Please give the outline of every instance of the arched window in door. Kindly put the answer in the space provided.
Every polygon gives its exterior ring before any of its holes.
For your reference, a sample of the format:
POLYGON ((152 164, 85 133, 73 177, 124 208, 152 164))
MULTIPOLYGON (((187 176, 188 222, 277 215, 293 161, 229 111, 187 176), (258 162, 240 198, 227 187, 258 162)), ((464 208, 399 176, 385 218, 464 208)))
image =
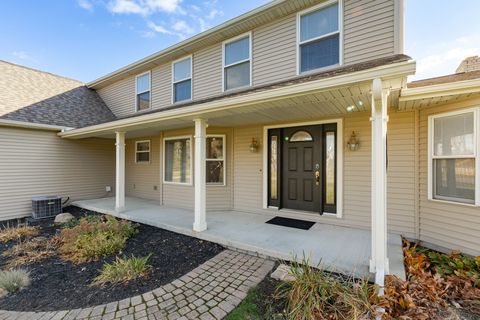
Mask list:
POLYGON ((312 138, 311 134, 306 131, 302 130, 299 130, 292 135, 289 140, 291 142, 302 142, 313 141, 313 136, 312 138))

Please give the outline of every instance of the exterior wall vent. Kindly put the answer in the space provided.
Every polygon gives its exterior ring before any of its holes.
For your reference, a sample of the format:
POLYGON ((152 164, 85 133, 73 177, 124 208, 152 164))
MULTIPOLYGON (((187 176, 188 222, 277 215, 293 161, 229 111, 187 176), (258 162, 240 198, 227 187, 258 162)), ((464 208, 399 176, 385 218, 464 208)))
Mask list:
POLYGON ((34 219, 41 219, 54 217, 58 214, 62 213, 62 197, 58 196, 39 196, 32 198, 32 215, 34 219))

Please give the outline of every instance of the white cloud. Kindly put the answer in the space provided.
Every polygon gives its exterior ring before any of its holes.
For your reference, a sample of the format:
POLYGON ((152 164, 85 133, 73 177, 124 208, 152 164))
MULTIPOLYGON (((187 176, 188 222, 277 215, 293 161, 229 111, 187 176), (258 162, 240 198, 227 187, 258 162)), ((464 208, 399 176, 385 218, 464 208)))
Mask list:
POLYGON ((172 32, 168 30, 164 27, 161 25, 153 23, 155 22, 149 21, 147 24, 149 28, 153 31, 157 33, 166 34, 172 34, 172 32))
POLYGON ((21 60, 29 61, 34 62, 36 62, 36 59, 35 59, 28 54, 24 51, 16 51, 12 52, 12 55, 17 58, 21 60))
POLYGON ((77 4, 82 8, 86 10, 91 11, 93 10, 93 4, 88 0, 77 0, 77 4))
POLYGON ((158 12, 173 13, 180 13, 180 14, 184 12, 180 6, 181 0, 112 0, 108 3, 107 8, 111 13, 127 14, 131 14, 150 15, 158 12))
POLYGON ((207 19, 211 20, 218 16, 222 16, 223 14, 223 12, 214 8, 213 8, 206 17, 207 19))
POLYGON ((183 20, 179 20, 175 22, 172 27, 173 29, 174 30, 182 34, 191 34, 195 32, 196 31, 183 20))
POLYGON ((463 59, 470 56, 480 55, 480 35, 474 34, 476 35, 463 36, 448 42, 437 44, 427 48, 419 46, 415 51, 418 50, 418 54, 411 54, 417 61, 417 70, 416 75, 409 80, 416 80, 440 76, 455 73, 456 69, 463 59))

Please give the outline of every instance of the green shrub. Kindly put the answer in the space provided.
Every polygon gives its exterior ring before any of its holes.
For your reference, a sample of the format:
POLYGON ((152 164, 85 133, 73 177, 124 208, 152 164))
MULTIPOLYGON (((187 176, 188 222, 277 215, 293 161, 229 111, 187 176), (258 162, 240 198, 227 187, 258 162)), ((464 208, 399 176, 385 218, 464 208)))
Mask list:
POLYGON ((99 276, 95 278, 94 282, 97 283, 107 283, 105 282, 116 283, 125 282, 145 276, 152 267, 147 263, 151 255, 149 255, 145 257, 137 257, 133 256, 129 258, 121 258, 117 257, 113 263, 107 263, 103 265, 101 272, 99 276))
POLYGON ((126 241, 134 235, 137 231, 136 226, 130 222, 122 220, 118 220, 112 217, 108 217, 103 219, 92 219, 82 218, 76 227, 63 229, 60 234, 59 239, 61 244, 60 251, 65 259, 77 263, 82 263, 98 259, 105 256, 119 252, 124 248, 126 241))
POLYGON ((366 281, 350 279, 346 280, 342 280, 330 273, 309 266, 308 261, 304 259, 303 263, 293 262, 291 269, 294 280, 290 282, 283 283, 277 288, 276 295, 278 299, 284 299, 286 302, 286 314, 288 319, 296 320, 311 319, 364 319, 374 316, 375 308, 371 303, 377 296, 376 287, 370 284, 366 281))
POLYGON ((464 277, 471 278, 474 282, 476 287, 480 287, 480 257, 472 258, 466 256, 457 251, 454 251, 449 255, 433 251, 428 251, 427 255, 434 270, 436 272, 445 278, 446 277, 454 275, 460 277, 464 277))
POLYGON ((75 218, 61 225, 62 228, 71 228, 75 227, 79 225, 81 220, 84 219, 85 219, 89 222, 94 223, 103 221, 102 220, 102 216, 100 215, 88 215, 88 216, 81 218, 75 218))
POLYGON ((6 271, 0 271, 0 288, 10 293, 18 291, 28 286, 31 282, 29 272, 22 269, 13 269, 6 271))

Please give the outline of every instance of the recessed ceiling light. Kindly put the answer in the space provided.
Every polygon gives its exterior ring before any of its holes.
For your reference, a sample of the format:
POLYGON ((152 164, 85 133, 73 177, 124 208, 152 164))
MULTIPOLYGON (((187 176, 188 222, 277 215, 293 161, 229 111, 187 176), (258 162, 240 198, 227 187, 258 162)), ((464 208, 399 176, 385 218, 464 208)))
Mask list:
POLYGON ((359 100, 358 103, 359 106, 363 106, 363 101, 359 100))
POLYGON ((346 110, 348 112, 353 112, 355 108, 355 106, 353 105, 351 105, 347 107, 346 110))

